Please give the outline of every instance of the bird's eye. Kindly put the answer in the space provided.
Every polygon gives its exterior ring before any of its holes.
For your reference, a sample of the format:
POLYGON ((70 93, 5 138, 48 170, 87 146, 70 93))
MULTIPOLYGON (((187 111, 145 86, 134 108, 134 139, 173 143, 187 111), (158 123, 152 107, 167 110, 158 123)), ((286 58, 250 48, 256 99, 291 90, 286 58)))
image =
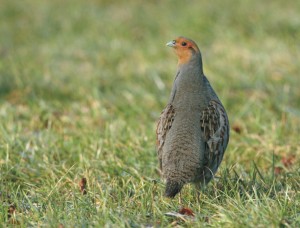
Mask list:
POLYGON ((182 46, 186 46, 188 44, 186 42, 182 42, 181 44, 182 46))

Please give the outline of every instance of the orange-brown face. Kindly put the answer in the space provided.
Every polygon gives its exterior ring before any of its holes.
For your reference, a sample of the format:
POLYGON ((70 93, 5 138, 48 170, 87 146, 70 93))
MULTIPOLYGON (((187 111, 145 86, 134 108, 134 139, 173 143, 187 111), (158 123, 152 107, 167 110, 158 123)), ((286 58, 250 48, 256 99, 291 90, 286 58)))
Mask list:
POLYGON ((191 40, 184 37, 179 37, 174 40, 167 43, 167 46, 173 47, 178 57, 178 65, 183 64, 187 62, 191 59, 192 55, 196 53, 199 53, 199 49, 196 44, 196 43, 191 40))

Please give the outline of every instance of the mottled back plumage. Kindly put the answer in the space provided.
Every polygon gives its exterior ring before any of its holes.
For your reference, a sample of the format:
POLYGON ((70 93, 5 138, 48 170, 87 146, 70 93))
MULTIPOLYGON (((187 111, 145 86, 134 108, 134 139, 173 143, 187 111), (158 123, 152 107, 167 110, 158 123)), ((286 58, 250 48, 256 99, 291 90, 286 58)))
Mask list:
POLYGON ((201 54, 196 44, 192 41, 184 37, 180 37, 172 41, 166 45, 173 47, 178 57, 178 68, 168 104, 162 112, 159 119, 156 132, 157 138, 157 149, 159 162, 163 178, 166 178, 166 188, 165 195, 169 197, 174 197, 180 191, 184 184, 191 182, 199 185, 199 186, 207 184, 213 177, 217 170, 221 162, 229 140, 229 123, 225 109, 204 74, 203 75, 201 54))

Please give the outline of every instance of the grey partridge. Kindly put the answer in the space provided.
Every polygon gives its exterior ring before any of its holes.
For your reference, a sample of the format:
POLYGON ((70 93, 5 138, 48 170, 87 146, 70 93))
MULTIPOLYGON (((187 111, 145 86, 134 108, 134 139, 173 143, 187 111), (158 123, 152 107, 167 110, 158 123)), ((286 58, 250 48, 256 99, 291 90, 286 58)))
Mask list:
POLYGON ((212 179, 218 168, 221 162, 229 140, 229 121, 224 107, 203 72, 202 59, 200 51, 195 42, 184 37, 180 37, 166 44, 173 48, 178 57, 178 67, 170 97, 168 103, 162 112, 158 121, 156 132, 157 140, 157 152, 162 175, 166 182, 165 196, 172 198, 181 191, 182 187, 187 183, 194 183, 200 188, 204 186, 212 179))

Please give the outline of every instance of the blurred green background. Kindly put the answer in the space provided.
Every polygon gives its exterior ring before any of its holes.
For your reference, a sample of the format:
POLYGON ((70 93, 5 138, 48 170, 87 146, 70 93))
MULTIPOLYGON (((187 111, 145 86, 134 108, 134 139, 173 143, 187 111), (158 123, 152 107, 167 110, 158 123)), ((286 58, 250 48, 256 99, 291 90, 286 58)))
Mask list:
POLYGON ((222 0, 210 1, 95 1, 68 0, 62 1, 2 0, 0 10, 0 178, 0 220, 3 224, 16 223, 24 225, 83 226, 94 225, 147 226, 166 226, 174 223, 185 226, 205 225, 218 226, 237 226, 278 225, 299 226, 299 163, 300 147, 299 143, 300 121, 300 1, 287 0, 245 1, 222 0), (161 111, 167 102, 176 70, 177 59, 173 52, 164 44, 182 34, 196 41, 202 53, 205 73, 227 109, 231 126, 231 138, 219 174, 220 178, 232 177, 232 186, 224 180, 224 187, 236 190, 221 191, 217 182, 212 183, 204 193, 202 205, 196 204, 191 193, 194 189, 187 186, 183 193, 185 203, 197 213, 196 220, 183 222, 166 218, 163 213, 179 208, 178 202, 165 200, 162 195, 164 187, 160 180, 155 149, 155 125, 161 111), (236 175, 251 186, 261 183, 265 188, 257 188, 265 198, 257 198, 248 192, 242 198, 235 187, 236 175), (88 196, 81 196, 77 182, 83 177, 88 179, 88 196), (15 209, 14 213, 6 212, 12 204, 15 209), (274 187, 275 198, 268 193, 274 187), (279 192, 285 192, 289 198, 282 197, 279 192), (261 180, 254 178, 258 172, 261 180))

